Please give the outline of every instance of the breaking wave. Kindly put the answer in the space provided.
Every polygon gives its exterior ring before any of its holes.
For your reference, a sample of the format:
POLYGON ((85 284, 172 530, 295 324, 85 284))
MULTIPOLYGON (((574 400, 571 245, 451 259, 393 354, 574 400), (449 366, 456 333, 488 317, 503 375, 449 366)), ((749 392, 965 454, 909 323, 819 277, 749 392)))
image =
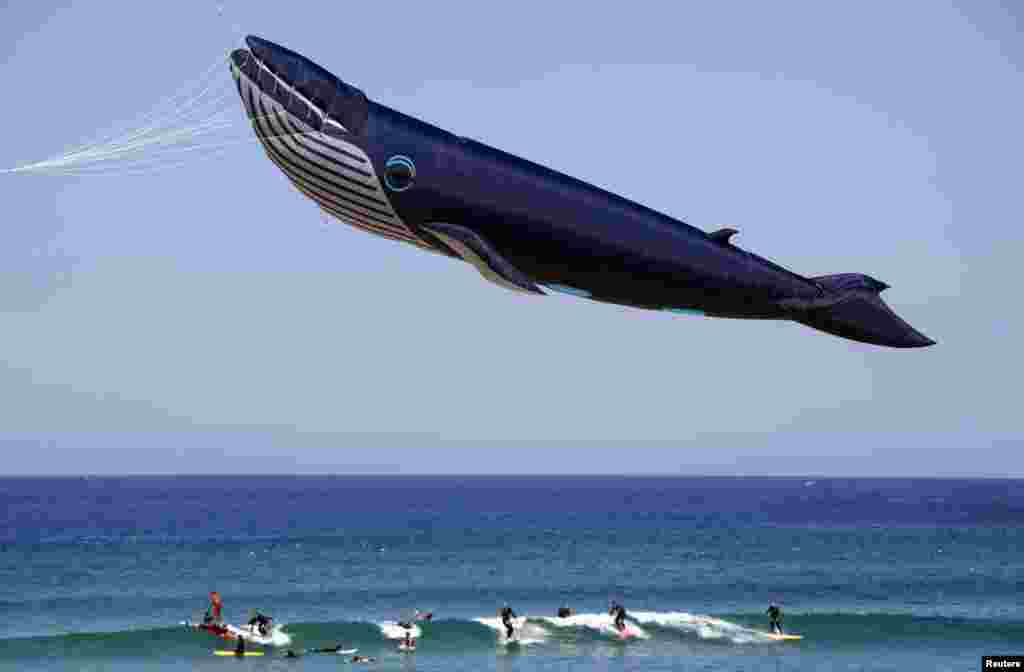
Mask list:
MULTIPOLYGON (((791 614, 786 626, 806 636, 803 644, 779 644, 765 636, 762 614, 740 614, 724 618, 683 612, 629 612, 629 621, 643 634, 631 640, 620 641, 607 614, 579 614, 565 618, 529 617, 517 619, 519 643, 541 652, 547 644, 571 643, 583 646, 648 646, 671 641, 688 642, 694 645, 764 647, 828 644, 841 646, 906 639, 941 641, 990 641, 995 637, 1011 642, 1024 640, 1024 622, 978 619, 926 618, 894 614, 791 614)), ((0 660, 56 656, 83 658, 143 657, 160 656, 191 657, 207 656, 212 649, 230 648, 230 642, 180 626, 161 628, 0 639, 0 660)), ((405 630, 392 621, 343 621, 283 624, 278 628, 296 650, 340 644, 374 655, 394 651, 405 630)), ((481 617, 472 619, 438 619, 416 625, 420 654, 491 649, 505 646, 504 630, 498 617, 481 617)))

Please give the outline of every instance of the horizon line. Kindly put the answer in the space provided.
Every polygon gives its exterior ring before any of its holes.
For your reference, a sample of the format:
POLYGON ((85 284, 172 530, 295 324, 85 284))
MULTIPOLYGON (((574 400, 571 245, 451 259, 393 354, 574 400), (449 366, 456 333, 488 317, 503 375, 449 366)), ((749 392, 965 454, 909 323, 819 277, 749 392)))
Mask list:
POLYGON ((619 473, 610 472, 578 473, 549 472, 543 473, 495 473, 491 472, 453 473, 430 472, 416 473, 379 472, 375 471, 337 472, 255 472, 251 473, 203 472, 151 472, 46 474, 38 473, 7 474, 0 476, 0 480, 35 479, 186 478, 348 478, 503 478, 526 479, 568 478, 681 479, 762 479, 815 481, 820 480, 994 480, 1015 481, 1024 480, 1024 476, 1002 475, 868 475, 786 474, 731 474, 697 473, 692 474, 647 472, 619 473))

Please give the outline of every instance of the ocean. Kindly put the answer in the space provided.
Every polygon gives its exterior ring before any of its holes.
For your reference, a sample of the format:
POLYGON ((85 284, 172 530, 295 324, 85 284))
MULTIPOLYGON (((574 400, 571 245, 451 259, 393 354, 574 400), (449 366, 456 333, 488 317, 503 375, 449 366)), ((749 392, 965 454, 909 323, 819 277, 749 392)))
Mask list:
POLYGON ((531 477, 242 477, 0 478, 0 670, 326 670, 350 659, 323 653, 285 660, 283 652, 344 643, 377 660, 360 668, 403 671, 502 670, 786 670, 980 670, 982 655, 1024 653, 1024 481, 794 478, 531 477), (265 656, 239 659, 211 655, 233 644, 180 625, 201 618, 213 589, 222 594, 227 622, 245 622, 253 608, 275 617, 279 647, 264 647, 265 656), (417 608, 435 614, 421 629, 416 653, 398 653, 395 623, 417 608), (769 601, 782 606, 786 631, 803 635, 801 641, 775 642, 763 635, 769 601), (608 601, 621 601, 640 636, 622 642, 609 628, 608 601), (505 645, 496 613, 506 603, 526 619, 518 645, 505 645), (562 605, 576 611, 570 619, 555 618, 562 605))

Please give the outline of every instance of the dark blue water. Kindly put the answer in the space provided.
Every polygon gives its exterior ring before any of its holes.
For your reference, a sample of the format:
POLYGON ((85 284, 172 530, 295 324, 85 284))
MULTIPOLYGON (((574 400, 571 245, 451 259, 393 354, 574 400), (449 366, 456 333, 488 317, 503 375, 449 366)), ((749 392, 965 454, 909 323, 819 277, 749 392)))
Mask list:
POLYGON ((295 649, 345 642, 378 659, 373 668, 432 670, 475 669, 814 670, 978 669, 984 653, 1024 653, 1024 481, 716 478, 186 477, 182 478, 0 479, 0 669, 203 669, 232 664, 233 669, 318 669, 341 662, 334 656, 308 656, 294 662, 279 659, 283 649, 267 648, 264 658, 220 659, 210 652, 231 645, 177 625, 202 614, 209 590, 221 591, 228 621, 238 623, 255 607, 275 616, 295 649), (436 619, 423 627, 416 654, 398 654, 386 624, 416 608, 435 611, 436 619), (506 601, 529 619, 518 647, 505 646, 496 633, 495 612, 506 601), (606 629, 608 599, 624 601, 644 637, 623 642, 606 629), (787 629, 805 636, 800 642, 777 643, 764 638, 764 610, 771 599, 783 604, 787 629), (563 604, 580 614, 567 622, 551 618, 563 604))

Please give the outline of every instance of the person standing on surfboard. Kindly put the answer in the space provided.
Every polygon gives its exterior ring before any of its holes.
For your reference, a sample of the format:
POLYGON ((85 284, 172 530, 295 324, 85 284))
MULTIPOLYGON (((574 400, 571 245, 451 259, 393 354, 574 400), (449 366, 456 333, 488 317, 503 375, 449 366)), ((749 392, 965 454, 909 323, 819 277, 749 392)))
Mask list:
POLYGON ((210 605, 205 614, 203 621, 204 626, 214 624, 219 625, 223 624, 222 611, 222 602, 220 594, 216 590, 209 593, 210 599, 210 605))
POLYGON ((626 611, 623 606, 614 601, 613 601, 608 614, 614 617, 614 626, 619 632, 623 632, 625 629, 625 625, 626 611))
POLYGON ((782 612, 780 608, 771 602, 766 612, 770 620, 770 631, 774 634, 784 635, 782 628, 782 612))
POLYGON ((506 635, 507 639, 512 639, 514 634, 514 627, 512 619, 516 618, 516 614, 506 603, 500 612, 501 619, 503 624, 506 629, 506 635))

